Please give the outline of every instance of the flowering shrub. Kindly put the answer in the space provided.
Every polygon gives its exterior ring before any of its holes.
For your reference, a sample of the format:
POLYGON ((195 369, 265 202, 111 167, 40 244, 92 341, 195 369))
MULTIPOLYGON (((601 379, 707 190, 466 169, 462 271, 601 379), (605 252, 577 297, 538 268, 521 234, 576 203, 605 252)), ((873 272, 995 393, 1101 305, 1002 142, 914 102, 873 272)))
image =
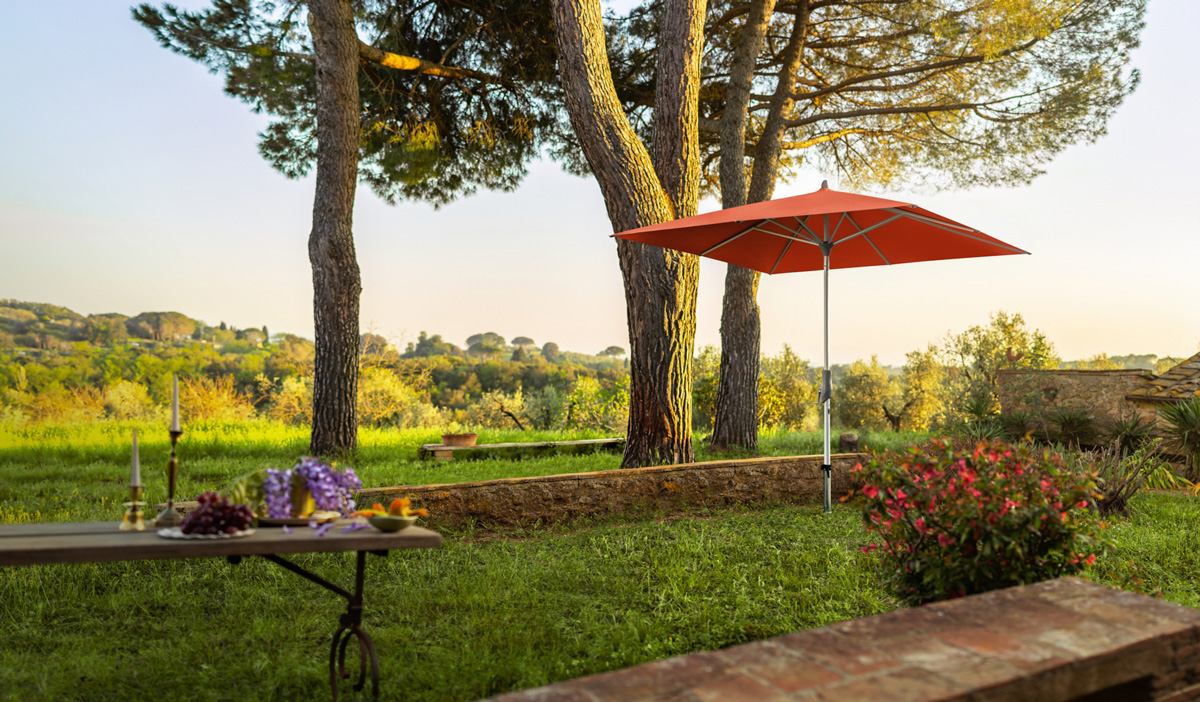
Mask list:
POLYGON ((856 465, 852 472, 863 487, 858 497, 866 527, 877 539, 864 550, 881 550, 885 581, 897 596, 909 604, 918 604, 1068 575, 1093 564, 1099 547, 1098 525, 1087 509, 1096 495, 1094 476, 1069 472, 1056 454, 1035 451, 1030 445, 980 444, 970 451, 957 450, 941 440, 926 446, 872 460, 868 466, 856 465))

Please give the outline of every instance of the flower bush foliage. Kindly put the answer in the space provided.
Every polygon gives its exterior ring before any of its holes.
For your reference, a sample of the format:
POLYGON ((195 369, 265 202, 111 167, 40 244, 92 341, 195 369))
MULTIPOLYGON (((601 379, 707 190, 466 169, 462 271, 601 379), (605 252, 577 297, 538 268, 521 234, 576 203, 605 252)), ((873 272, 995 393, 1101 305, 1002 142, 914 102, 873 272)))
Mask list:
POLYGON ((1039 452, 1029 445, 1009 446, 999 442, 978 445, 972 450, 957 450, 947 442, 938 440, 900 454, 889 454, 853 469, 862 491, 857 495, 867 530, 878 538, 866 550, 881 550, 884 581, 898 598, 911 605, 961 596, 1073 574, 1094 563, 1102 543, 1098 535, 1102 527, 1088 511, 1097 494, 1094 476, 1067 471, 1061 458, 1049 451, 1039 452))

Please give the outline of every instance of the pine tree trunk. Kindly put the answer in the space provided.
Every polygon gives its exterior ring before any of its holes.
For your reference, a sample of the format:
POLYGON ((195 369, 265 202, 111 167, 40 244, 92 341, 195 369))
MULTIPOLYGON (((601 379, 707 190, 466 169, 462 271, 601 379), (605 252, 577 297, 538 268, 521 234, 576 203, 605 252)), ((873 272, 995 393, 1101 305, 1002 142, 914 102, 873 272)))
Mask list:
MULTIPOLYGON (((760 315, 756 297, 760 274, 755 271, 730 264, 727 268, 720 330, 722 351, 711 446, 718 448, 737 446, 753 451, 757 449, 758 423, 758 391, 760 368, 760 315)), ((752 0, 732 61, 720 134, 721 143, 720 178, 723 209, 746 205, 745 154, 747 112, 756 62, 775 4, 774 0, 752 0)))
POLYGON ((722 352, 715 411, 713 433, 709 444, 715 448, 740 447, 753 451, 757 449, 758 427, 758 392, 760 369, 760 313, 756 298, 760 275, 757 271, 729 264, 726 275, 720 331, 722 352))
MULTIPOLYGON (((755 152, 752 178, 747 192, 744 183, 744 167, 735 175, 726 158, 742 167, 744 163, 744 124, 753 66, 774 3, 767 1, 751 6, 731 71, 730 86, 726 107, 728 119, 722 123, 722 186, 723 208, 764 201, 773 195, 787 117, 794 103, 790 95, 796 78, 808 22, 808 0, 799 2, 768 116, 755 152), (731 198, 740 198, 741 202, 730 201, 726 195, 727 178, 731 198), (740 64, 745 55, 751 57, 749 68, 740 64), (740 128, 742 139, 736 139, 734 128, 740 128)), ((756 298, 760 277, 758 272, 730 265, 727 270, 720 331, 722 354, 711 445, 715 447, 737 446, 750 450, 757 450, 761 320, 756 298)))
MULTIPOLYGON (((705 3, 700 0, 666 0, 659 45, 670 48, 659 55, 655 118, 655 146, 653 159, 632 129, 616 95, 606 50, 598 0, 554 0, 553 8, 561 77, 571 122, 602 193, 615 232, 695 214, 698 199, 697 116, 700 47, 705 3)), ((692 255, 627 241, 618 241, 618 254, 625 285, 631 352, 630 418, 622 467, 693 461, 691 441, 691 376, 699 261, 692 255)))
POLYGON ((312 228, 309 240, 309 255, 313 273, 315 340, 311 453, 317 455, 356 450, 357 437, 356 397, 358 380, 360 275, 352 233, 353 208, 357 178, 359 147, 358 40, 353 23, 353 10, 351 0, 310 0, 309 21, 314 40, 317 92, 317 165, 312 228))
POLYGON ((695 256, 638 243, 620 240, 618 244, 618 253, 625 286, 631 347, 630 414, 622 467, 690 462, 694 460, 691 439, 691 400, 698 262, 695 256))

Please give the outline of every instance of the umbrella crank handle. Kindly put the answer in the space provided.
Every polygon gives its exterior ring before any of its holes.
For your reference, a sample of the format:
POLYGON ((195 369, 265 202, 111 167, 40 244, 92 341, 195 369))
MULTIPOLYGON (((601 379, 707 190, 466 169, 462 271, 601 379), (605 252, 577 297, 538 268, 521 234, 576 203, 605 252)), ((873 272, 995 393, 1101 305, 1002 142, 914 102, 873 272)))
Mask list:
POLYGON ((832 394, 831 383, 831 371, 822 369, 822 378, 818 398, 815 404, 821 405, 826 401, 831 399, 832 394))

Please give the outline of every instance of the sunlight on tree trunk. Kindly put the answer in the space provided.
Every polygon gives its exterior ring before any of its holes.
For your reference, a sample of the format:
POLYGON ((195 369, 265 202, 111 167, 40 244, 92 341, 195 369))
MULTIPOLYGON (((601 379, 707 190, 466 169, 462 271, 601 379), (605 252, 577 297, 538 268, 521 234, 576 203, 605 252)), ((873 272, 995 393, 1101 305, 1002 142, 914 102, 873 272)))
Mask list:
MULTIPOLYGON (((615 232, 648 225, 695 213, 698 200, 697 114, 701 39, 705 2, 695 0, 668 0, 664 5, 657 75, 654 153, 652 157, 633 130, 616 94, 605 45, 600 6, 598 0, 554 0, 553 7, 561 77, 571 123, 604 196, 606 207, 615 232)), ((630 416, 623 467, 692 461, 690 396, 698 265, 695 255, 619 240, 617 253, 624 278, 631 348, 630 416)))
POLYGON ((317 111, 317 167, 312 229, 309 240, 309 255, 313 273, 315 338, 316 342, 310 451, 317 455, 357 449, 356 401, 358 380, 360 275, 352 233, 353 208, 357 178, 359 146, 358 47, 351 0, 312 0, 309 17, 316 57, 317 111))

